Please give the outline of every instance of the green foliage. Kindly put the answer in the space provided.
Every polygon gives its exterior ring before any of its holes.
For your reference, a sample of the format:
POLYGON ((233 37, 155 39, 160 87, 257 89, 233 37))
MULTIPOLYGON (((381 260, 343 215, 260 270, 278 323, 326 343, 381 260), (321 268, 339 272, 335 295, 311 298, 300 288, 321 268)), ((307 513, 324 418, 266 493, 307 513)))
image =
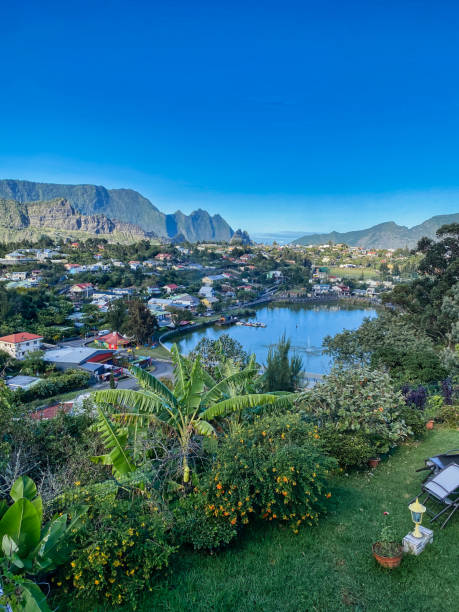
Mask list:
POLYGON ((128 429, 125 427, 119 427, 110 422, 100 407, 97 405, 98 419, 94 426, 100 435, 104 445, 109 452, 103 455, 95 456, 91 458, 94 463, 99 463, 112 466, 113 473, 117 477, 125 475, 134 471, 135 466, 126 448, 128 437, 128 429))
POLYGON ((425 416, 424 411, 420 410, 413 406, 402 406, 400 410, 400 415, 403 419, 407 427, 412 433, 413 436, 417 439, 421 438, 425 434, 426 430, 426 420, 425 416))
POLYGON ((400 413, 401 407, 405 404, 401 394, 393 389, 388 374, 362 366, 357 366, 347 369, 337 367, 312 389, 301 396, 300 406, 316 424, 322 426, 326 425, 343 434, 361 433, 371 445, 374 453, 387 451, 405 438, 409 432, 400 413))
POLYGON ((437 242, 423 238, 417 245, 417 251, 424 255, 419 266, 420 277, 409 284, 397 286, 391 293, 385 296, 385 300, 401 307, 406 313, 416 328, 430 337, 436 342, 452 344, 459 317, 459 305, 457 283, 459 267, 459 224, 452 223, 437 230, 437 242))
POLYGON ((76 534, 72 540, 73 550, 71 560, 61 571, 57 581, 63 582, 72 599, 95 601, 113 606, 125 605, 131 610, 136 609, 144 593, 152 590, 153 581, 159 570, 166 567, 175 549, 168 541, 168 532, 170 525, 157 504, 152 498, 135 497, 128 499, 119 497, 117 488, 104 484, 97 487, 84 488, 73 496, 89 500, 90 507, 88 518, 81 531, 76 534))
POLYGON ((28 476, 23 476, 16 480, 9 493, 13 502, 8 508, 4 501, 0 509, 0 579, 4 592, 3 603, 11 603, 14 609, 19 610, 21 605, 29 602, 30 610, 36 609, 45 611, 49 609, 40 590, 28 577, 42 575, 55 569, 65 561, 69 553, 68 542, 70 534, 75 533, 81 525, 81 519, 87 510, 87 506, 80 506, 73 509, 69 515, 65 514, 55 518, 46 525, 42 526, 43 510, 42 500, 33 481, 28 476))
POLYGON ((374 452, 371 444, 366 436, 361 433, 346 433, 338 432, 333 425, 325 425, 320 431, 324 449, 332 456, 336 458, 340 466, 345 470, 366 465, 368 460, 373 456, 374 452))
POLYGON ((127 311, 128 309, 127 319, 124 326, 124 330, 128 335, 133 336, 137 343, 142 344, 151 341, 152 336, 158 328, 157 320, 150 312, 145 303, 138 299, 132 299, 127 304, 127 311))
POLYGON ((432 342, 425 334, 412 324, 408 316, 392 312, 384 311, 375 319, 365 319, 364 323, 356 330, 347 330, 333 337, 327 336, 323 342, 327 353, 333 356, 335 360, 344 364, 366 364, 375 369, 387 369, 393 379, 400 383, 422 384, 428 382, 436 382, 445 378, 446 372, 441 363, 440 357, 432 342))
POLYGON ((232 525, 225 516, 215 516, 213 512, 209 511, 209 504, 206 493, 203 491, 200 493, 192 493, 186 497, 182 497, 173 509, 174 519, 174 537, 178 544, 191 544, 195 550, 210 549, 215 549, 226 545, 236 537, 237 533, 236 527, 232 525))
POLYGON ((110 303, 108 308, 106 321, 112 331, 119 331, 123 328, 126 321, 127 315, 126 302, 122 299, 118 299, 111 302, 110 303))
POLYGON ((429 397, 424 412, 426 420, 433 419, 437 418, 441 413, 443 406, 444 401, 441 395, 436 394, 429 397))
POLYGON ((290 402, 288 397, 279 397, 273 394, 244 393, 235 395, 233 391, 238 384, 257 375, 252 363, 240 372, 236 372, 217 383, 202 367, 198 357, 193 363, 181 356, 175 344, 171 351, 174 364, 174 387, 172 391, 151 374, 139 368, 133 367, 132 371, 136 376, 142 389, 138 391, 128 390, 116 390, 98 391, 95 395, 96 402, 106 410, 110 406, 113 412, 109 417, 109 421, 120 420, 132 426, 132 446, 136 449, 139 435, 145 436, 150 427, 165 429, 171 432, 179 441, 182 465, 183 483, 188 483, 190 476, 189 456, 191 439, 194 435, 215 436, 215 429, 209 421, 228 414, 257 406, 279 404, 286 405, 290 402))
POLYGON ((266 369, 263 376, 263 387, 265 391, 294 391, 298 388, 300 381, 300 377, 303 366, 301 358, 297 355, 289 356, 292 342, 283 335, 276 346, 269 349, 267 360, 266 369))
POLYGON ((214 465, 204 490, 207 498, 207 512, 217 518, 226 517, 230 525, 240 526, 259 516, 265 520, 285 522, 297 533, 300 525, 305 524, 311 525, 317 522, 321 512, 325 510, 327 498, 331 496, 327 482, 329 470, 335 467, 336 461, 323 453, 317 429, 303 421, 298 414, 286 413, 281 416, 256 418, 253 424, 242 427, 224 438, 218 448, 214 465))
POLYGON ((444 404, 440 412, 439 416, 441 421, 445 423, 448 427, 455 428, 459 428, 459 404, 453 405, 448 405, 444 404))
POLYGON ((221 334, 217 340, 212 340, 208 338, 202 338, 190 354, 189 357, 192 361, 199 356, 202 365, 214 378, 217 374, 217 370, 220 364, 226 360, 230 360, 241 367, 246 367, 249 360, 249 356, 240 343, 232 338, 227 334, 221 334))
POLYGON ((400 552, 400 539, 393 526, 388 514, 385 511, 383 524, 376 543, 377 551, 376 549, 377 554, 386 557, 390 557, 397 556, 400 552))
POLYGON ((29 389, 16 391, 15 395, 18 401, 26 403, 38 399, 42 399, 70 391, 87 387, 91 377, 90 373, 83 370, 67 370, 64 374, 53 375, 41 381, 29 389))

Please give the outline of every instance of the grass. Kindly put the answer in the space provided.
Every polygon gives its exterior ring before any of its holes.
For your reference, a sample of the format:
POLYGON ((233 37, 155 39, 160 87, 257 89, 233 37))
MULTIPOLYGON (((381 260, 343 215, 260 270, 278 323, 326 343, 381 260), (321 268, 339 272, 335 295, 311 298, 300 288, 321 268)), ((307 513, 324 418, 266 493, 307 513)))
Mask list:
POLYGON ((349 278, 355 280, 359 280, 363 277, 364 280, 372 279, 379 280, 380 276, 380 271, 373 268, 351 268, 329 267, 329 273, 331 276, 335 276, 343 278, 349 278))
POLYGON ((378 566, 371 554, 371 545, 377 538, 384 511, 388 511, 401 538, 413 528, 407 507, 408 502, 420 489, 420 483, 426 473, 415 473, 427 456, 459 446, 459 432, 444 429, 431 432, 424 441, 408 443, 374 471, 339 477, 334 484, 334 508, 316 528, 305 529, 295 536, 290 530, 261 525, 242 535, 236 544, 214 555, 187 552, 178 554, 173 563, 167 584, 162 581, 141 610, 181 611, 291 612, 378 611, 454 612, 459 598, 459 583, 457 579, 459 528, 459 516, 455 516, 443 531, 434 523, 434 542, 418 557, 407 555, 398 569, 386 570, 378 566))

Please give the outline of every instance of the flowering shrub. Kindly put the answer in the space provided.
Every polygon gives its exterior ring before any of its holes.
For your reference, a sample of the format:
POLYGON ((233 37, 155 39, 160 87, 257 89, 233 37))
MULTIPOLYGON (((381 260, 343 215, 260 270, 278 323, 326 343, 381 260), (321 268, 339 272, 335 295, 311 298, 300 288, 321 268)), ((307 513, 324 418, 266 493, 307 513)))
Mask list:
POLYGON ((424 410, 427 400, 427 392, 426 388, 422 385, 418 385, 416 388, 412 388, 408 385, 404 385, 401 390, 407 405, 420 410, 424 410))
MULTIPOLYGON (((147 589, 151 590, 151 583, 157 571, 167 566, 169 558, 175 549, 167 540, 167 533, 169 526, 159 508, 152 500, 148 501, 141 496, 133 499, 113 499, 111 504, 103 505, 91 504, 88 520, 72 542, 73 552, 70 561, 54 579, 54 584, 61 586, 74 597, 92 601, 107 602, 110 606, 123 605, 135 610, 140 598, 147 589)), ((97 500, 89 488, 81 489, 81 496, 85 499, 97 500)))
POLYGON ((302 421, 299 415, 288 413, 277 417, 257 417, 253 424, 246 426, 224 438, 218 449, 215 463, 206 488, 202 491, 207 503, 206 511, 209 516, 223 517, 234 527, 245 525, 257 515, 266 520, 286 522, 296 534, 300 525, 316 523, 320 514, 326 508, 326 501, 331 495, 327 483, 328 471, 337 465, 334 459, 325 456, 322 450, 317 428, 302 421))
POLYGON ((203 491, 200 493, 193 493, 181 499, 178 503, 173 512, 175 520, 174 527, 174 533, 177 543, 182 544, 192 544, 196 550, 205 549, 214 549, 227 544, 237 535, 237 529, 222 515, 218 516, 208 510, 209 504, 206 493, 207 492, 203 491))
POLYGON ((353 435, 358 432, 363 434, 372 447, 373 453, 386 452, 410 433, 401 414, 401 409, 405 404, 402 395, 393 389, 389 375, 384 372, 373 370, 363 366, 348 368, 336 368, 319 384, 302 396, 299 407, 305 411, 310 419, 320 427, 327 425, 340 433, 353 435))

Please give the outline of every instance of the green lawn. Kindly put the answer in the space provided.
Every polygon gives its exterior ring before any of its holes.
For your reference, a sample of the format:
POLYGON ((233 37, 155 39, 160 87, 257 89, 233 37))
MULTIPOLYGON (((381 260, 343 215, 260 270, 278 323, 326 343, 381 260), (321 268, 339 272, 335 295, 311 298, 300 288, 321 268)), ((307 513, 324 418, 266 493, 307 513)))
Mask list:
POLYGON ((351 268, 329 267, 329 275, 345 278, 350 278, 355 280, 359 280, 363 277, 364 280, 372 279, 379 280, 380 276, 380 271, 373 268, 351 268))
POLYGON ((459 593, 459 516, 455 516, 443 531, 434 526, 434 541, 419 558, 406 555, 400 568, 392 571, 380 568, 371 556, 371 545, 377 535, 384 511, 389 511, 401 538, 413 528, 406 503, 418 490, 424 473, 416 473, 415 469, 422 466, 424 457, 459 446, 459 431, 438 430, 429 434, 425 441, 407 444, 372 473, 368 471, 338 478, 334 484, 335 509, 322 519, 319 527, 303 530, 296 536, 289 530, 263 524, 243 534, 233 546, 214 555, 190 552, 179 553, 173 562, 168 580, 160 583, 142 609, 146 612, 151 610, 176 611, 292 612, 375 611, 452 612, 458 609, 459 593))

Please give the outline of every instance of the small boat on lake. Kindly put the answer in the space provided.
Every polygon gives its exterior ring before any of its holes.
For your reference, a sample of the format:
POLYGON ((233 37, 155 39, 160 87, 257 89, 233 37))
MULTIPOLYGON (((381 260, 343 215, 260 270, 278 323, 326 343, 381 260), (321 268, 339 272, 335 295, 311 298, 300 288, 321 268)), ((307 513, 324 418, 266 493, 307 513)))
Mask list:
POLYGON ((221 326, 227 326, 235 324, 238 322, 238 317, 234 316, 223 316, 217 321, 216 325, 221 326))

